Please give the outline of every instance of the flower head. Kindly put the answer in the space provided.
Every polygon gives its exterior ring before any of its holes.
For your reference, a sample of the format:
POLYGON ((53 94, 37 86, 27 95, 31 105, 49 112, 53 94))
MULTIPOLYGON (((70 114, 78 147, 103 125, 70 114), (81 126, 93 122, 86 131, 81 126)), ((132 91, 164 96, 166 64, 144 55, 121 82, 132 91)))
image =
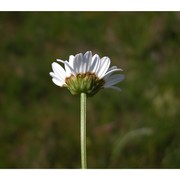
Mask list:
POLYGON ((124 75, 122 74, 112 74, 123 70, 114 66, 110 67, 110 63, 111 63, 110 59, 106 56, 101 58, 96 53, 93 57, 91 51, 87 51, 84 55, 81 53, 74 55, 76 56, 70 55, 69 57, 69 61, 65 61, 58 59, 56 60, 64 64, 64 68, 57 63, 53 61, 52 66, 53 72, 50 72, 50 76, 52 77, 52 81, 57 85, 61 87, 67 87, 73 95, 78 94, 82 92, 86 93, 88 96, 92 96, 97 93, 100 89, 106 88, 110 88, 115 89, 120 91, 122 90, 118 87, 114 86, 116 84, 120 82, 124 79, 124 75))

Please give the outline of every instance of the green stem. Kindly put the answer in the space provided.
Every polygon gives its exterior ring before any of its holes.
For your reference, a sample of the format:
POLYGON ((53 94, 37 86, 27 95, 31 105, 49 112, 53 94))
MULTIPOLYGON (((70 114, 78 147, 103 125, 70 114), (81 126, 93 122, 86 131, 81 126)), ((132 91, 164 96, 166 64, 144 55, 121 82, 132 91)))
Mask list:
POLYGON ((81 93, 81 110, 80 108, 81 114, 81 119, 80 128, 81 144, 81 165, 82 169, 86 169, 87 167, 86 152, 86 93, 81 93))

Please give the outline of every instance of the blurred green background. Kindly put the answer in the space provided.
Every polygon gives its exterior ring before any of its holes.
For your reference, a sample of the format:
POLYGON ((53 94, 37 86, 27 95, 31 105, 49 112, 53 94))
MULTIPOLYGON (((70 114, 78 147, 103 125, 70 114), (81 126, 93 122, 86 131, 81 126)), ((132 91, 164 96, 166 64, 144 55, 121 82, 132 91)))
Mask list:
POLYGON ((0 168, 80 168, 79 114, 79 97, 71 95, 68 91, 53 84, 49 75, 51 64, 56 58, 67 59, 69 55, 90 50, 102 56, 110 56, 113 65, 121 67, 127 79, 118 85, 124 90, 120 93, 113 90, 103 90, 93 97, 88 99, 87 133, 88 163, 89 168, 180 168, 180 59, 180 13, 176 12, 0 12, 0 19, 0 138, 0 168))

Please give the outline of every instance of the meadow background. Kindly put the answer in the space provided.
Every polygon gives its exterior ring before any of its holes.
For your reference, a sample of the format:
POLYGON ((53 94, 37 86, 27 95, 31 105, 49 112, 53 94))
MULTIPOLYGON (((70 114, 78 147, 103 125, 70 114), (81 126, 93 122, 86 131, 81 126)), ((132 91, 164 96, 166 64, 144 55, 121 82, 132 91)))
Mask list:
POLYGON ((71 95, 68 91, 53 84, 49 75, 51 64, 56 58, 67 59, 69 55, 90 50, 102 56, 109 56, 112 61, 112 65, 116 65, 122 68, 127 79, 118 85, 124 90, 120 93, 113 90, 103 90, 93 97, 88 99, 87 133, 88 161, 89 168, 180 168, 180 59, 180 13, 176 12, 0 12, 0 19, 0 147, 0 168, 80 168, 79 116, 79 97, 71 95))

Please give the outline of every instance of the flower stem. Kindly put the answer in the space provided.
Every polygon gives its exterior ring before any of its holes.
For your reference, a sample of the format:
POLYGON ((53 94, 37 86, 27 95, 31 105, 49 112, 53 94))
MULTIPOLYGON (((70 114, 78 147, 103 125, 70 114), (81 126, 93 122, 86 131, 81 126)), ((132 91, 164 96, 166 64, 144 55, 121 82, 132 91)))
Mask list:
POLYGON ((81 121, 80 126, 81 146, 81 165, 82 169, 86 169, 87 167, 86 152, 86 93, 81 93, 81 101, 80 99, 81 107, 80 109, 81 113, 81 121))

